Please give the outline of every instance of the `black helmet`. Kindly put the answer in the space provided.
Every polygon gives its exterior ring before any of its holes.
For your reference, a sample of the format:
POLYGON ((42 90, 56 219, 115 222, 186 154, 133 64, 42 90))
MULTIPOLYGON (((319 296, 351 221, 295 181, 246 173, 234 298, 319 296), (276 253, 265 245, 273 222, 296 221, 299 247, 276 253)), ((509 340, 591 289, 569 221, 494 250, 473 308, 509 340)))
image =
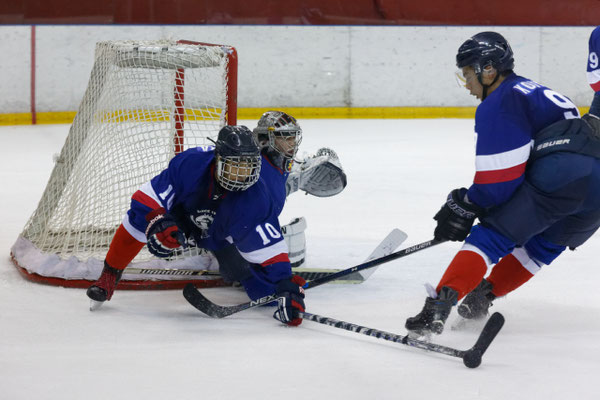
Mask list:
POLYGON ((225 126, 219 132, 217 140, 215 143, 216 167, 216 176, 220 185, 227 190, 232 191, 246 190, 251 186, 258 181, 260 175, 261 159, 259 146, 252 132, 245 126, 225 126))
POLYGON ((491 66, 499 72, 509 71, 514 68, 514 63, 513 52, 507 40, 501 35, 495 32, 482 32, 473 36, 464 42, 459 48, 456 57, 456 63, 458 68, 470 66, 474 68, 476 74, 480 74, 486 66, 491 66))

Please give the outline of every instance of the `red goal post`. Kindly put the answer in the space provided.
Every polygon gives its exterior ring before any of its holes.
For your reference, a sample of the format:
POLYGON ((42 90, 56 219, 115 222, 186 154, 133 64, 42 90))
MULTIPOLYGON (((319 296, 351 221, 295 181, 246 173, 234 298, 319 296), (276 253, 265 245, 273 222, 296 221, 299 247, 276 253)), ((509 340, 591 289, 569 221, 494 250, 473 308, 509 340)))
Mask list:
MULTIPOLYGON (((109 244, 128 209, 131 195, 142 185, 165 168, 172 157, 188 148, 210 144, 222 126, 237 123, 237 53, 235 47, 182 40, 160 40, 156 41, 110 41, 96 43, 95 59, 87 89, 38 206, 11 249, 11 258, 21 274, 31 281, 68 287, 88 287, 100 274, 109 244)), ((201 249, 190 249, 172 259, 167 260, 155 258, 144 248, 126 269, 118 289, 163 289, 180 288, 189 282, 206 287, 223 285, 214 256, 201 249)))

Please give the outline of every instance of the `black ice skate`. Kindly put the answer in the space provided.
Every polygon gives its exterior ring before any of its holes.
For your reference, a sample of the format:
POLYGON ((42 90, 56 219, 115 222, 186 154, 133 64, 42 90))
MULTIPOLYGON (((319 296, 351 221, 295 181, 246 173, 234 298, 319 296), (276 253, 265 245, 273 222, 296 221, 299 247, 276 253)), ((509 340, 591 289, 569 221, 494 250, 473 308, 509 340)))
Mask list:
POLYGON ((444 325, 451 311, 452 307, 456 304, 458 297, 458 292, 448 287, 444 286, 440 291, 437 298, 427 297, 425 304, 421 312, 415 316, 407 319, 405 325, 406 329, 415 335, 422 336, 428 336, 430 333, 439 334, 443 333, 444 325))
POLYGON ((109 266, 105 260, 103 270, 98 280, 91 286, 87 290, 87 295, 92 301, 90 306, 90 310, 95 310, 105 301, 110 300, 119 281, 122 275, 123 271, 109 266))
POLYGON ((457 309, 459 315, 464 318, 478 320, 487 317, 489 314, 488 310, 496 296, 492 292, 493 287, 491 283, 484 279, 483 279, 481 283, 472 291, 467 295, 457 309))

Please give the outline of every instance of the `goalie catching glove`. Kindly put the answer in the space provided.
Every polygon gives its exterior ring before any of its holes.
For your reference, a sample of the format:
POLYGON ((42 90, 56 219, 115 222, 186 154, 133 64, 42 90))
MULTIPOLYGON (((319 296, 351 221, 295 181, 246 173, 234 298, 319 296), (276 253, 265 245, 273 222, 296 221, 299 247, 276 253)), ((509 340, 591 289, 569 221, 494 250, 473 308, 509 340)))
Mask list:
POLYGON ((437 223, 434 233, 435 239, 439 240, 464 241, 470 232, 475 219, 483 214, 484 209, 468 201, 466 188, 460 188, 450 192, 445 203, 434 217, 437 223))
POLYGON ((338 156, 332 149, 326 148, 320 148, 313 157, 308 158, 300 164, 299 169, 290 173, 286 182, 286 194, 289 195, 299 189, 318 197, 327 197, 335 195, 341 192, 347 184, 347 180, 346 175, 343 170, 338 156))
POLYGON ((307 283, 304 279, 297 275, 293 275, 290 279, 285 279, 277 283, 276 289, 276 293, 278 297, 278 305, 273 317, 281 322, 291 326, 297 326, 302 323, 302 319, 297 312, 305 312, 304 296, 305 297, 303 286, 307 283))
POLYGON ((147 245, 149 251, 154 255, 161 258, 167 258, 174 255, 175 250, 185 245, 186 241, 183 233, 179 230, 175 220, 163 207, 149 212, 145 219, 149 222, 146 229, 147 245))

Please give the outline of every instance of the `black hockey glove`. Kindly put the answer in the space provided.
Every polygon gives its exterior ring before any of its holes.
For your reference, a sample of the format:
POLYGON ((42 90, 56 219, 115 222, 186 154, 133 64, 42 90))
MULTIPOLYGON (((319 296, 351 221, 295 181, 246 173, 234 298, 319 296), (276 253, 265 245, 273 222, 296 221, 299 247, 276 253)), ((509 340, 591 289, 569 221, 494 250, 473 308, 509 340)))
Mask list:
POLYGON ((276 289, 276 293, 278 296, 278 307, 273 316, 277 320, 290 326, 299 326, 302 322, 302 318, 299 317, 298 312, 305 312, 304 296, 305 298, 303 286, 307 283, 304 279, 297 275, 293 275, 290 279, 285 279, 277 283, 276 289))
POLYGON ((179 248, 186 243, 185 237, 179 229, 173 217, 162 207, 151 212, 146 216, 146 220, 149 222, 145 232, 147 239, 147 246, 149 251, 154 255, 161 258, 166 258, 170 257, 175 253, 175 249, 179 248))
POLYGON ((434 232, 435 239, 439 240, 464 241, 470 232, 475 219, 483 214, 483 209, 476 205, 465 200, 467 188, 460 188, 450 192, 445 203, 434 217, 437 222, 437 226, 434 232))

